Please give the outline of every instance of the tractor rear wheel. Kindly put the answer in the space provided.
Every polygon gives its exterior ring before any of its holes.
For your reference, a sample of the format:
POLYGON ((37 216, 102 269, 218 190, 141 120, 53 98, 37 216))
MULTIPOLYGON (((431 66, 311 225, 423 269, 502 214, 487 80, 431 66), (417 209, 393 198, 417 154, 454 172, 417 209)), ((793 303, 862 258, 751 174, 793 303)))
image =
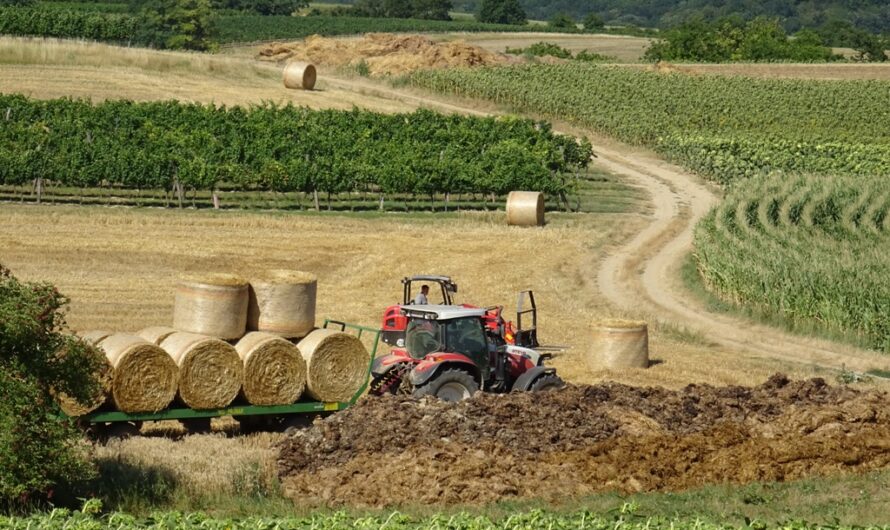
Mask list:
POLYGON ((534 392, 551 391, 560 389, 565 386, 565 382, 561 378, 554 374, 545 374, 534 381, 528 390, 534 392))
POLYGON ((429 396, 433 396, 448 402, 456 402, 471 397, 479 388, 477 383, 473 377, 464 370, 456 369, 448 369, 443 371, 432 380, 414 390, 414 395, 418 397, 429 396))

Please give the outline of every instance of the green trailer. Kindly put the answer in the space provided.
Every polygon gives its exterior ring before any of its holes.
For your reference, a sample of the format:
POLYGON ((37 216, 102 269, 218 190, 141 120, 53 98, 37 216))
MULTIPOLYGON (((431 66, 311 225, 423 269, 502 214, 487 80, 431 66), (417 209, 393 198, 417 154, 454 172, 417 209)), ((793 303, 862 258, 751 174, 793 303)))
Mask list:
POLYGON ((210 419, 220 417, 231 416, 239 422, 245 431, 260 430, 286 430, 307 425, 318 415, 343 410, 353 405, 367 389, 370 379, 371 367, 377 352, 382 330, 334 320, 326 319, 323 328, 336 328, 370 341, 370 356, 367 373, 363 385, 348 401, 338 402, 299 401, 290 405, 258 406, 246 404, 235 404, 224 408, 212 409, 171 408, 155 412, 137 413, 127 413, 116 411, 98 411, 79 417, 78 420, 85 429, 96 438, 124 437, 138 433, 144 421, 180 420, 191 432, 209 431, 210 419))

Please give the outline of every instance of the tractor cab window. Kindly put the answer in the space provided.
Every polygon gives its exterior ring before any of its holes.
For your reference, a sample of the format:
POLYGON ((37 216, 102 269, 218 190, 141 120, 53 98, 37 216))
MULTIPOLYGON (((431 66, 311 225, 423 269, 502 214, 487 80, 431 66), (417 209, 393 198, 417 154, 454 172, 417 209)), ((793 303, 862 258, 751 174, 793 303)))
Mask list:
POLYGON ((488 346, 482 321, 477 317, 451 319, 445 324, 446 344, 448 351, 460 353, 469 357, 484 371, 488 365, 489 353, 488 346))
POLYGON ((406 330, 405 345, 410 356, 416 359, 423 359, 427 354, 442 350, 442 340, 439 326, 435 321, 419 319, 413 319, 408 322, 406 330))

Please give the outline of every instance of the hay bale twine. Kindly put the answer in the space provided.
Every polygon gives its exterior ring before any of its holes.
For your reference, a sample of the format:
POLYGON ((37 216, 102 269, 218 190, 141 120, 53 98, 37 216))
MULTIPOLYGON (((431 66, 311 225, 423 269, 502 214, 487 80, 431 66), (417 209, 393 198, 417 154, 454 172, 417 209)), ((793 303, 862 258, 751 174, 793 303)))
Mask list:
POLYGON ((297 271, 275 270, 250 281, 247 325, 250 330, 270 332, 288 338, 301 338, 307 335, 315 326, 316 297, 317 293, 317 279, 313 274, 297 271))
POLYGON ((362 386, 366 377, 370 358, 369 353, 359 339, 350 334, 329 329, 316 329, 297 344, 307 366, 307 374, 306 393, 314 399, 325 402, 348 401, 362 386))
POLYGON ((506 208, 508 225, 515 226, 544 226, 544 195, 539 192, 513 191, 508 194, 506 208))
POLYGON ((168 336, 160 345, 172 358, 179 369, 178 398, 190 408, 199 409, 221 408, 230 404, 237 396, 242 386, 243 372, 242 362, 235 348, 223 341, 209 336, 183 332, 178 332, 168 336))
POLYGON ((646 322, 612 319, 592 323, 592 342, 588 360, 591 368, 648 368, 649 364, 648 347, 648 331, 646 322))
POLYGON ((224 339, 237 339, 244 335, 246 327, 248 296, 248 283, 238 276, 223 274, 213 274, 207 276, 182 279, 176 289, 174 308, 173 327, 182 331, 224 339))
POLYGON ((306 382, 306 364, 298 348, 292 343, 277 335, 261 332, 252 332, 244 336, 235 347, 243 363, 244 377, 242 392, 246 400, 253 405, 284 405, 296 402, 304 390, 306 382))
POLYGON ((283 80, 285 88, 296 89, 312 90, 315 85, 317 77, 316 69, 314 65, 308 63, 297 61, 291 61, 285 67, 283 73, 283 80))
POLYGON ((155 326, 151 327, 145 328, 136 333, 137 336, 151 343, 159 346, 163 340, 167 338, 170 335, 178 331, 174 328, 162 326, 155 326))
POLYGON ((166 408, 173 400, 177 391, 179 370, 171 357, 159 346, 134 335, 119 333, 110 336, 102 341, 101 345, 112 368, 112 388, 111 395, 114 406, 120 411, 129 413, 148 412, 155 412, 166 408))
MULTIPOLYGON (((106 361, 96 375, 99 382, 99 386, 94 394, 90 397, 88 402, 82 403, 63 392, 53 392, 56 401, 65 415, 72 417, 88 414, 100 408, 106 401, 111 389, 111 378, 112 366, 106 361)), ((108 337, 112 333, 101 331, 92 331, 80 334, 80 339, 97 348, 98 352, 102 353, 100 348, 96 344, 108 337)), ((62 356, 66 355, 67 349, 63 347, 58 355, 62 356)), ((104 359, 105 355, 101 354, 104 359)))

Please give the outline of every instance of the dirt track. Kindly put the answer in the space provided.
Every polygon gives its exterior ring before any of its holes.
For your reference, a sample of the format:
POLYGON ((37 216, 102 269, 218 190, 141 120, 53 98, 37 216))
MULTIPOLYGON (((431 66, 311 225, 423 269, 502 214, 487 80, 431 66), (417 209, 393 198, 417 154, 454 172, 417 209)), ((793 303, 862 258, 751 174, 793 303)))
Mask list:
POLYGON ((420 401, 405 397, 366 398, 356 405, 282 441, 278 469, 286 494, 304 504, 385 506, 399 503, 442 504, 481 504, 517 498, 567 499, 603 490, 637 491, 678 490, 706 484, 789 480, 812 475, 864 472, 890 464, 890 396, 883 392, 862 392, 845 387, 831 387, 821 379, 793 382, 778 374, 764 384, 753 388, 694 386, 675 391, 658 388, 637 388, 611 383, 592 386, 574 386, 554 393, 497 395, 483 394, 454 405, 427 398, 420 401))
MULTIPOLYGON (((874 368, 889 369, 890 365, 886 356, 830 341, 799 336, 730 315, 710 313, 702 302, 692 296, 680 281, 679 269, 692 248, 692 236, 695 225, 719 200, 720 190, 699 178, 643 149, 621 144, 568 124, 555 122, 556 130, 589 137, 593 143, 598 163, 611 172, 624 176, 650 193, 653 206, 650 224, 634 238, 623 245, 597 266, 597 281, 600 292, 619 309, 650 320, 670 322, 702 333, 713 343, 750 357, 780 360, 807 366, 816 366, 838 371, 844 368, 862 371, 874 368)), ((424 106, 447 112, 481 115, 504 113, 490 105, 486 107, 421 92, 392 88, 371 81, 350 79, 329 78, 328 82, 333 86, 377 97, 388 97, 412 106, 424 106)))

